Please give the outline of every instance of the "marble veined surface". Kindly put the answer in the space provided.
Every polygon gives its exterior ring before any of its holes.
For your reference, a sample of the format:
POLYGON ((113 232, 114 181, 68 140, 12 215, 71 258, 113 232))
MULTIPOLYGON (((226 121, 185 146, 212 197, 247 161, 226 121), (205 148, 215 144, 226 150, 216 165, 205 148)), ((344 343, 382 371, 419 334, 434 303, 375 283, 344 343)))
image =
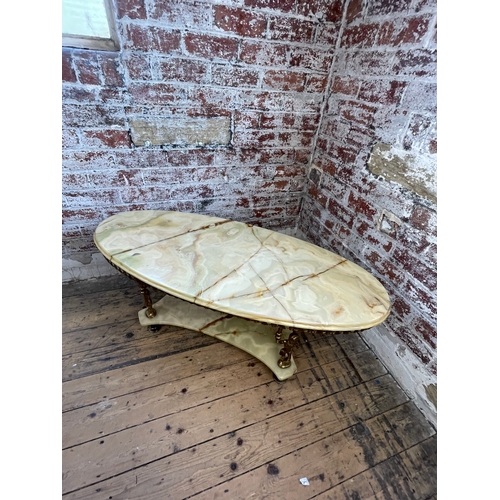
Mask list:
POLYGON ((336 254, 296 238, 262 228, 226 219, 182 212, 150 211, 135 211, 116 214, 103 221, 95 231, 94 240, 99 250, 114 264, 142 281, 181 299, 225 313, 253 320, 285 326, 318 330, 343 331, 366 329, 383 322, 390 313, 391 303, 386 290, 376 278, 359 266, 336 254))

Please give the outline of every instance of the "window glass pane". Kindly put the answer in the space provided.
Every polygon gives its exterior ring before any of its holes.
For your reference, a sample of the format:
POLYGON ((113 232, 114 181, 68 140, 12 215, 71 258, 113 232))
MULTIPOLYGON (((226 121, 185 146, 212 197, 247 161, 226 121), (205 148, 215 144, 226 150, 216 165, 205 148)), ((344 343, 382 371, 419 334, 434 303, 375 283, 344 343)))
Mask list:
POLYGON ((105 38, 110 38, 110 33, 105 9, 104 0, 63 0, 62 9, 62 30, 63 34, 90 36, 105 38))

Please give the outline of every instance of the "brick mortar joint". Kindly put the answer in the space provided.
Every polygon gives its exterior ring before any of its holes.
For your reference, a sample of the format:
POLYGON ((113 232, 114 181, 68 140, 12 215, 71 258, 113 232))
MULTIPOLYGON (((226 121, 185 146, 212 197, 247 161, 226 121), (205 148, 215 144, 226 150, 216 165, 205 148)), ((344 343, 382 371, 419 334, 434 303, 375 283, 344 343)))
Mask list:
MULTIPOLYGON (((322 22, 321 18, 313 16, 306 16, 299 13, 289 12, 285 12, 278 9, 274 9, 267 7, 247 6, 243 3, 239 4, 229 4, 221 3, 220 0, 203 0, 203 4, 212 7, 208 12, 209 16, 209 22, 213 23, 213 7, 225 7, 236 10, 247 12, 252 12, 266 14, 273 17, 295 18, 306 21, 315 22, 322 22)), ((145 0, 145 6, 147 19, 154 19, 152 16, 154 12, 154 0, 145 0)), ((125 15, 122 19, 128 19, 125 15)))
POLYGON ((347 24, 346 17, 347 11, 349 6, 349 2, 346 2, 343 9, 342 18, 336 41, 335 48, 332 54, 332 61, 328 73, 327 83, 324 91, 323 100, 320 109, 320 115, 311 146, 310 158, 306 167, 306 181, 304 185, 304 195, 307 195, 310 180, 309 179, 309 173, 315 157, 316 156, 317 142, 323 125, 323 121, 325 117, 325 113, 331 93, 331 88, 334 76, 335 76, 335 64, 336 56, 340 46, 343 33, 347 24))
MULTIPOLYGON (((300 73, 304 73, 308 76, 313 75, 317 75, 326 76, 329 72, 300 66, 280 65, 272 65, 266 64, 265 66, 257 64, 247 63, 238 59, 234 62, 228 61, 224 59, 217 60, 209 59, 194 55, 184 53, 178 54, 164 55, 158 51, 135 51, 128 49, 122 52, 126 55, 150 55, 156 58, 163 58, 157 62, 163 62, 171 60, 188 60, 207 64, 207 69, 213 69, 213 66, 225 66, 229 68, 233 68, 263 72, 270 70, 295 72, 300 73)), ((132 80, 132 82, 152 82, 165 83, 164 79, 159 77, 155 80, 132 80)), ((196 85, 201 85, 201 84, 190 82, 182 82, 176 81, 174 83, 196 85)), ((77 82, 63 82, 72 85, 84 85, 77 82)), ((100 87, 98 84, 93 87, 100 87)))
POLYGON ((433 47, 432 44, 433 44, 432 40, 434 35, 434 32, 437 26, 437 14, 438 13, 434 12, 434 15, 430 23, 429 22, 429 27, 427 32, 422 41, 423 41, 423 45, 426 49, 430 50, 433 49, 437 51, 437 47, 433 47))
MULTIPOLYGON (((130 26, 136 26, 156 28, 161 28, 165 31, 171 34, 179 34, 181 41, 185 43, 185 39, 186 35, 205 35, 222 38, 233 39, 242 41, 259 42, 288 47, 295 47, 310 48, 311 46, 323 48, 326 53, 332 47, 328 44, 315 41, 316 36, 315 30, 311 38, 311 40, 303 42, 299 41, 271 39, 272 31, 269 27, 270 20, 268 20, 266 31, 260 36, 247 36, 241 35, 233 31, 228 31, 214 27, 188 27, 171 24, 163 24, 157 21, 139 20, 121 20, 120 25, 124 29, 130 26)), ((326 23, 316 22, 313 29, 316 30, 326 23)), ((333 26, 337 23, 329 23, 333 26)))
POLYGON ((402 74, 398 75, 377 75, 356 73, 352 72, 348 73, 340 72, 341 71, 334 73, 334 77, 346 78, 359 79, 361 84, 364 81, 372 82, 373 81, 382 82, 386 81, 387 82, 399 82, 403 83, 405 82, 412 83, 414 82, 420 84, 437 84, 437 77, 434 76, 430 77, 425 76, 423 77, 418 77, 418 81, 411 75, 406 75, 402 74))
POLYGON ((364 14, 358 18, 355 19, 348 24, 348 27, 356 27, 360 25, 371 24, 375 24, 379 25, 386 21, 403 21, 410 19, 427 16, 432 17, 436 12, 434 7, 428 6, 417 11, 411 8, 406 11, 393 12, 386 14, 371 14, 373 15, 364 14))

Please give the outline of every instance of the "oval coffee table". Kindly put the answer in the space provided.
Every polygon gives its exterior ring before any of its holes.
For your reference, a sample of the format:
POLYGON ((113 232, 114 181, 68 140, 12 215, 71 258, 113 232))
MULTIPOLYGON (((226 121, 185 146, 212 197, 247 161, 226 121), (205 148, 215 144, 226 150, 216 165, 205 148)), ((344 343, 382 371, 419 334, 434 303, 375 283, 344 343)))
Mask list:
POLYGON ((389 316, 391 304, 386 290, 376 278, 359 266, 340 256, 305 241, 256 226, 221 218, 181 212, 163 211, 133 211, 116 214, 101 222, 95 231, 94 240, 98 249, 114 267, 137 282, 144 297, 145 307, 139 313, 140 323, 153 329, 166 324, 195 330, 231 344, 251 354, 268 366, 279 381, 290 377, 297 371, 291 351, 297 344, 300 329, 330 332, 346 332, 368 329, 384 321, 389 316), (153 305, 149 296, 148 285, 165 292, 166 296, 153 305))

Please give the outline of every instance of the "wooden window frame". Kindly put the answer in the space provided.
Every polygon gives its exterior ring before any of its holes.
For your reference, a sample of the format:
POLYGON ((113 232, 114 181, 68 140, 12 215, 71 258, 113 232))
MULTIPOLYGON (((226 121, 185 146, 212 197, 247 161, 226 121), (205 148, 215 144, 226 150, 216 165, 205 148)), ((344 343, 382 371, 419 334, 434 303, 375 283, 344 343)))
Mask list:
POLYGON ((104 0, 107 20, 110 33, 110 38, 106 38, 68 34, 62 33, 62 47, 68 47, 108 51, 119 51, 120 49, 117 32, 115 24, 112 0, 104 0))

